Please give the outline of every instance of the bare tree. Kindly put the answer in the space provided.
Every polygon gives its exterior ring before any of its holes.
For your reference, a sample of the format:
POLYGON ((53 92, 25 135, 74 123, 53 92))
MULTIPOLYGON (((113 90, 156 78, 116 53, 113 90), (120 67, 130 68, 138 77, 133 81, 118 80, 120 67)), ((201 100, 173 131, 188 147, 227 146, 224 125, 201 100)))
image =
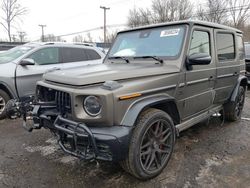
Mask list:
POLYGON ((10 43, 11 41, 11 30, 13 25, 12 24, 19 19, 20 21, 21 17, 27 13, 27 8, 21 6, 18 2, 18 0, 2 0, 2 4, 1 7, 3 14, 3 15, 1 18, 2 21, 0 23, 4 28, 7 31, 9 39, 10 43))
POLYGON ((153 0, 152 3, 151 9, 144 9, 138 8, 140 9, 135 9, 130 10, 128 20, 128 26, 131 27, 135 27, 143 25, 147 25, 153 23, 167 22, 171 21, 182 20, 191 18, 192 14, 192 5, 190 1, 191 0, 153 0))
POLYGON ((200 20, 201 20, 218 23, 226 24, 228 21, 228 0, 215 0, 217 1, 211 0, 207 0, 205 7, 200 5, 198 8, 196 17, 200 20))
POLYGON ((83 42, 92 43, 93 41, 93 39, 90 33, 88 31, 86 38, 85 36, 83 42))
POLYGON ((118 32, 117 29, 116 31, 110 32, 107 33, 107 38, 106 36, 107 41, 105 42, 109 43, 113 43, 115 39, 118 32))
POLYGON ((232 25, 237 28, 241 29, 244 28, 245 22, 246 24, 247 19, 249 19, 250 13, 250 1, 248 0, 228 0, 229 4, 230 15, 232 19, 232 25))
POLYGON ((53 34, 48 34, 44 36, 44 42, 63 42, 63 39, 61 37, 57 36, 56 36, 53 34))
POLYGON ((73 42, 77 42, 82 43, 84 42, 84 39, 82 35, 78 35, 74 37, 73 38, 73 42))
POLYGON ((151 19, 152 15, 151 17, 151 11, 149 9, 145 9, 145 10, 141 8, 137 9, 135 8, 129 11, 128 22, 128 26, 132 28, 144 25, 147 25, 151 23, 152 22, 151 19))

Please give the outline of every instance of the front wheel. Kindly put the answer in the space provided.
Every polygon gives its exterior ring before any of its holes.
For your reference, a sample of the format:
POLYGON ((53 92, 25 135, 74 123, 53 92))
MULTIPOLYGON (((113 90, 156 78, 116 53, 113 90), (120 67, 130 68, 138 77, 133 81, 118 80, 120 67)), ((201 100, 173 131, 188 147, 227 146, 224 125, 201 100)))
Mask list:
POLYGON ((225 114, 225 119, 229 121, 236 121, 240 119, 241 117, 242 111, 244 106, 245 96, 245 88, 242 86, 240 86, 238 90, 238 93, 236 98, 235 101, 231 101, 226 104, 225 104, 224 108, 225 114))
POLYGON ((7 103, 10 99, 9 95, 4 91, 0 89, 0 120, 5 118, 6 116, 6 110, 5 112, 6 105, 7 103))
POLYGON ((173 151, 174 144, 175 138, 175 130, 173 122, 170 116, 166 113, 160 110, 156 109, 148 109, 141 114, 136 123, 130 143, 128 156, 126 160, 121 162, 121 166, 127 171, 131 174, 140 179, 149 179, 159 175, 164 168, 167 164, 173 151))

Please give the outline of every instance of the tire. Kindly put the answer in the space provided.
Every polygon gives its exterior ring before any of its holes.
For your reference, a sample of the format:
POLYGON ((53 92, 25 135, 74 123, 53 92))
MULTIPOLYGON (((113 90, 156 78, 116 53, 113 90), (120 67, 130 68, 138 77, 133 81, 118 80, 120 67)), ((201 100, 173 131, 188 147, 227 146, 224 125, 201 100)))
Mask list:
POLYGON ((225 120, 233 122, 234 121, 238 121, 241 117, 242 111, 244 106, 245 96, 245 88, 242 86, 240 86, 238 92, 237 96, 235 101, 231 101, 225 104, 224 108, 225 116, 225 120))
POLYGON ((166 113, 160 110, 151 108, 142 112, 137 121, 130 142, 128 155, 126 159, 120 163, 124 170, 128 172, 134 176, 140 179, 144 180, 152 178, 160 174, 167 164, 172 154, 175 140, 175 128, 172 120, 170 116, 166 113))
POLYGON ((0 120, 6 118, 6 113, 5 108, 7 103, 10 99, 9 95, 4 91, 0 89, 0 120))

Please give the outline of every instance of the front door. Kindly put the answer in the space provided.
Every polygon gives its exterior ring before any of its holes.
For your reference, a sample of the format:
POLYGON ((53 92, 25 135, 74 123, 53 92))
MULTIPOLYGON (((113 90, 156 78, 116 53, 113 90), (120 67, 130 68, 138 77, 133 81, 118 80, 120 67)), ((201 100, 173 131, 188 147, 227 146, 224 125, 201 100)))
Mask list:
POLYGON ((194 115, 198 114, 204 111, 210 107, 213 103, 214 97, 215 95, 214 88, 216 72, 215 66, 214 55, 213 29, 209 28, 201 27, 194 27, 192 30, 192 38, 189 45, 188 56, 193 54, 200 53, 205 53, 209 54, 212 58, 211 64, 205 65, 193 65, 190 70, 186 70, 185 76, 185 80, 183 104, 184 108, 183 111, 183 118, 189 118, 194 115))
POLYGON ((35 61, 35 65, 31 65, 23 66, 19 65, 17 66, 16 75, 16 84, 18 92, 19 97, 21 97, 35 94, 35 90, 37 81, 41 80, 44 73, 51 70, 57 69, 61 69, 62 64, 60 63, 59 50, 57 47, 49 47, 47 48, 40 49, 27 57, 26 58, 34 59, 33 60, 35 61))

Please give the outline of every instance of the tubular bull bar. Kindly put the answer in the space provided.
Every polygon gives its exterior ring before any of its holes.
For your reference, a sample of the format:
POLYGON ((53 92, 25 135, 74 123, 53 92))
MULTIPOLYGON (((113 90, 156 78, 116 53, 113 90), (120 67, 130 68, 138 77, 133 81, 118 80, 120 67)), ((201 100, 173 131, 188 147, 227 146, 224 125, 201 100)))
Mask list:
POLYGON ((60 136, 59 140, 58 142, 62 150, 67 153, 76 157, 81 158, 87 160, 95 159, 99 154, 99 153, 94 136, 88 127, 83 123, 77 123, 73 121, 64 118, 59 115, 56 119, 54 123, 55 128, 57 129, 60 136), (84 150, 80 149, 78 144, 79 138, 84 138, 88 140, 88 144, 85 148, 84 150), (70 149, 66 146, 65 141, 65 135, 67 138, 71 137, 71 147, 70 149))

